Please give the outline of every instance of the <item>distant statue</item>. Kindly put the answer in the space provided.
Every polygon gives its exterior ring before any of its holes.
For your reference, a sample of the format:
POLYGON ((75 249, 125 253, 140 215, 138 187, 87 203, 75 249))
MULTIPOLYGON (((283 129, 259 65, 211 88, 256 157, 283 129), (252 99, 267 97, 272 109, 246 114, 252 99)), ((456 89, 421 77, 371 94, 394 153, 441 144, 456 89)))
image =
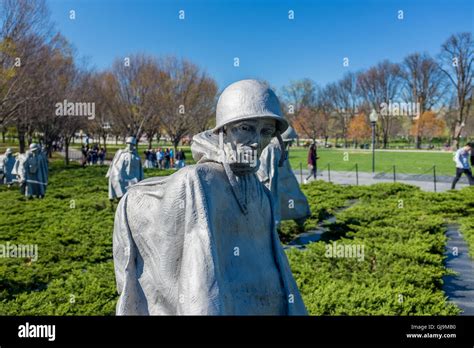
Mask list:
POLYGON ((48 183, 48 162, 46 154, 43 152, 38 144, 33 143, 29 146, 29 150, 24 154, 19 155, 13 167, 12 174, 16 175, 20 186, 20 192, 29 198, 35 197, 42 198, 44 197, 48 183))
POLYGON ((119 204, 116 214, 113 240, 114 264, 119 296, 116 315, 303 315, 307 313, 276 230, 271 194, 256 176, 261 152, 270 142, 273 137, 285 131, 288 125, 281 113, 279 102, 274 92, 261 82, 254 80, 243 80, 230 85, 222 93, 217 104, 215 129, 195 134, 191 148, 196 165, 187 166, 167 177, 150 178, 130 188, 119 204))
POLYGON ((129 137, 125 140, 127 145, 125 149, 119 149, 116 153, 106 175, 109 179, 109 199, 120 198, 125 194, 129 187, 143 180, 144 176, 143 168, 141 162, 141 160, 137 152, 136 147, 137 142, 135 137, 129 137))
POLYGON ((12 173, 16 159, 13 155, 13 150, 12 152, 11 148, 7 148, 5 154, 1 157, 0 158, 0 184, 5 184, 9 187, 13 184, 15 177, 12 173))
POLYGON ((311 214, 309 205, 307 199, 301 190, 290 164, 288 153, 290 144, 298 137, 292 126, 287 129, 281 136, 284 147, 282 150, 279 139, 274 138, 270 144, 264 149, 260 158, 261 164, 257 173, 258 177, 272 193, 274 200, 276 215, 276 221, 277 225, 284 220, 295 220, 301 226, 311 214))

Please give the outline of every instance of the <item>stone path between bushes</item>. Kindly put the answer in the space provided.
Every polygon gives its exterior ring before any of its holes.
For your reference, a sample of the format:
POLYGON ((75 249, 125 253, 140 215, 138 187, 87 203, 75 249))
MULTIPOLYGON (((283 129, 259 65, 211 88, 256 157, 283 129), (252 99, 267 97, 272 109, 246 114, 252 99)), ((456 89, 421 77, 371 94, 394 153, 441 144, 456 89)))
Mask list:
POLYGON ((307 231, 298 235, 290 242, 286 245, 283 245, 284 249, 293 248, 304 249, 307 244, 319 241, 322 235, 329 230, 329 225, 336 221, 336 214, 337 214, 351 207, 359 201, 356 199, 352 199, 343 207, 336 210, 334 214, 323 220, 319 222, 315 229, 307 231))
POLYGON ((457 224, 449 224, 446 234, 448 238, 445 255, 447 256, 445 263, 446 267, 454 271, 459 274, 443 277, 443 289, 448 297, 448 299, 458 305, 463 311, 462 315, 474 315, 474 262, 470 257, 468 253, 468 246, 461 233, 457 224))

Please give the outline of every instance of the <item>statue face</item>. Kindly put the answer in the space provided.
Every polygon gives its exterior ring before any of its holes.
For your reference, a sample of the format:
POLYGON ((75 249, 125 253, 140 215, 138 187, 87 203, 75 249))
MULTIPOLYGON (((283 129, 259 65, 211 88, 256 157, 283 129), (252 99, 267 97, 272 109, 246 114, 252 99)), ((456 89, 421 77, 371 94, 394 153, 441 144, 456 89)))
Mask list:
POLYGON ((234 157, 229 161, 234 172, 242 173, 255 172, 258 168, 259 163, 258 160, 263 150, 270 142, 276 131, 276 121, 272 119, 252 119, 232 123, 226 127, 224 138, 224 143, 226 147, 231 149, 234 157))

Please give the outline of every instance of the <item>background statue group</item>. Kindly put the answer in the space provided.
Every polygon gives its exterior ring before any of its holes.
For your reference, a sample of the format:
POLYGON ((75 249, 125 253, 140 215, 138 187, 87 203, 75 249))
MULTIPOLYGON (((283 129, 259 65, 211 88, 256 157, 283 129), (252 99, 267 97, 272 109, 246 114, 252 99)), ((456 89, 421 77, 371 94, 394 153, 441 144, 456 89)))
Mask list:
POLYGON ((9 147, 0 159, 0 183, 12 186, 15 182, 19 183, 20 188, 20 192, 28 198, 34 198, 32 197, 43 198, 45 195, 48 182, 48 161, 46 153, 42 151, 41 147, 37 143, 33 143, 29 146, 29 150, 24 154, 19 154, 15 157, 9 147))
POLYGON ((308 203, 298 186, 287 160, 286 151, 292 135, 283 140, 282 136, 288 128, 288 123, 282 115, 279 102, 274 92, 261 82, 254 80, 243 80, 228 86, 220 96, 216 111, 216 128, 194 135, 191 149, 196 165, 186 167, 167 177, 149 178, 130 187, 120 201, 116 212, 113 240, 114 264, 119 298, 116 313, 121 315, 303 315, 307 313, 275 228, 281 219, 290 218, 302 223, 309 215, 308 203), (285 210, 292 199, 292 210, 285 210), (280 188, 280 174, 285 186, 280 188))

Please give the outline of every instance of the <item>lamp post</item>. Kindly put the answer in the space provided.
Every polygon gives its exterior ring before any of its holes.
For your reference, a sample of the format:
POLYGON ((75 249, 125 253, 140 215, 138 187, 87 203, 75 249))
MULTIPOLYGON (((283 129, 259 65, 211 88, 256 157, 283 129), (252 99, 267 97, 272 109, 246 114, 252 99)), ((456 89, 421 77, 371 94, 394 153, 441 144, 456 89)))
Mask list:
POLYGON ((371 124, 372 130, 372 172, 374 175, 375 171, 375 129, 376 123, 378 119, 378 115, 374 108, 372 110, 369 116, 371 124))

